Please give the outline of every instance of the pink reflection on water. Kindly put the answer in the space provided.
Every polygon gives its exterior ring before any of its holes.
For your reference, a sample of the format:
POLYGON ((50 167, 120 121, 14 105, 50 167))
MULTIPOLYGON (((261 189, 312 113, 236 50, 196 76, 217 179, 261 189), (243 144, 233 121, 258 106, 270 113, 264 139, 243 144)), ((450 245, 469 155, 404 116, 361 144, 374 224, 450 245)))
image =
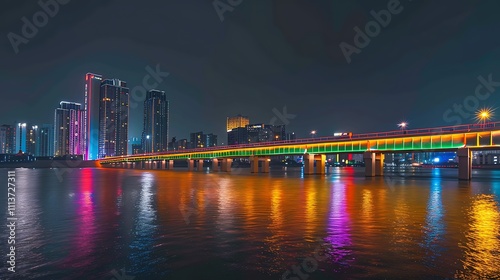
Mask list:
POLYGON ((76 230, 72 231, 72 247, 67 258, 64 261, 64 266, 81 267, 86 267, 93 263, 93 258, 92 254, 94 250, 94 244, 95 240, 93 238, 95 234, 95 216, 93 196, 93 187, 92 183, 93 171, 90 169, 83 169, 81 172, 82 176, 77 198, 75 202, 77 206, 76 211, 76 223, 77 227, 76 230))
POLYGON ((333 262, 336 266, 345 267, 349 266, 351 251, 348 247, 352 244, 350 229, 351 224, 347 206, 347 185, 336 181, 332 187, 330 212, 329 216, 326 241, 331 244, 331 248, 328 249, 333 262))

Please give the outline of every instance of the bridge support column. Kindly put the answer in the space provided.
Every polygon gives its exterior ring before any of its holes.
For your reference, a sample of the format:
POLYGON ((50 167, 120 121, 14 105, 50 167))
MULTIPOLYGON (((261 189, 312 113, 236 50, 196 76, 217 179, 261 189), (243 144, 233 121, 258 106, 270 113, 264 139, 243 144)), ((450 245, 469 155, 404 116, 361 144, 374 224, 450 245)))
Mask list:
POLYGON ((231 172, 231 167, 233 159, 228 158, 224 158, 223 160, 222 158, 221 167, 221 171, 224 172, 231 172))
POLYGON ((375 166, 376 165, 375 158, 375 153, 368 151, 363 154, 363 157, 365 165, 365 176, 368 177, 374 177, 376 173, 375 166))
POLYGON ((152 166, 151 169, 157 169, 158 167, 158 162, 157 161, 153 161, 151 162, 152 166))
POLYGON ((212 170, 213 172, 217 172, 219 169, 219 163, 218 159, 213 159, 212 162, 212 170))
POLYGON ((188 171, 193 171, 194 169, 194 160, 190 159, 187 160, 188 166, 188 171))
POLYGON ((382 153, 376 153, 375 156, 375 176, 382 176, 384 175, 383 170, 385 155, 382 153))
POLYGON ((259 171, 259 158, 256 156, 252 156, 249 158, 250 164, 251 173, 258 173, 259 171))
POLYGON ((166 169, 166 163, 167 165, 166 160, 162 160, 161 163, 161 167, 159 168, 163 170, 166 169))
POLYGON ((269 164, 270 166, 270 157, 263 157, 255 156, 251 156, 249 159, 250 163, 251 173, 260 173, 258 172, 265 173, 269 173, 270 169, 269 164), (260 169, 259 167, 259 162, 262 162, 260 169))
POLYGON ((458 169, 459 175, 458 173, 459 180, 471 180, 472 174, 472 153, 470 149, 468 148, 459 148, 457 152, 458 160, 459 160, 458 169))
POLYGON ((363 154, 363 157, 365 165, 365 177, 383 176, 383 167, 385 156, 383 153, 376 153, 369 151, 368 151, 363 154))
POLYGON ((197 171, 203 171, 203 168, 204 160, 198 160, 197 167, 197 171))
POLYGON ((321 174, 325 174, 325 167, 326 155, 324 154, 305 154, 303 158, 304 162, 304 174, 306 175, 321 174), (314 165, 316 161, 316 173, 314 165))
POLYGON ((265 157, 262 163, 262 173, 269 173, 270 171, 270 159, 269 157, 265 157))
POLYGON ((167 163, 166 168, 166 169, 171 170, 175 169, 174 168, 174 162, 173 160, 169 160, 165 162, 167 163))

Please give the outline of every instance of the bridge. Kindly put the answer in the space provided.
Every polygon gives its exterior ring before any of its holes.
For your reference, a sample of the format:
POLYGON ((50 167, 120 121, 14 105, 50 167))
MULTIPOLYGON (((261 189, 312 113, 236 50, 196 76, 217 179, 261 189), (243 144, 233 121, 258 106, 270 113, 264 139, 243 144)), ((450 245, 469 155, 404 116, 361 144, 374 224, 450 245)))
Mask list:
POLYGON ((325 174, 326 154, 362 153, 365 164, 365 175, 369 177, 374 176, 383 176, 383 164, 386 153, 425 152, 433 152, 452 151, 457 152, 458 160, 458 176, 460 180, 470 180, 472 171, 472 151, 477 150, 500 149, 500 121, 481 124, 469 124, 453 126, 359 134, 338 137, 334 136, 248 144, 202 148, 136 155, 101 158, 98 162, 104 167, 112 167, 150 169, 173 169, 173 160, 186 160, 188 164, 188 170, 203 170, 203 160, 212 160, 212 171, 215 171, 230 172, 233 159, 238 158, 249 158, 252 173, 269 172, 270 156, 297 155, 302 155, 304 159, 304 174, 325 174))

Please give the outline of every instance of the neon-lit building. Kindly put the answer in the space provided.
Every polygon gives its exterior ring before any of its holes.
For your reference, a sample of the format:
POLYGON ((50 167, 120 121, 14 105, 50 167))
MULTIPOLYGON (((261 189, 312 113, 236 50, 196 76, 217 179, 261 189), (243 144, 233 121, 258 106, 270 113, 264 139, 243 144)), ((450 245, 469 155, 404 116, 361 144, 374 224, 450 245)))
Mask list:
POLYGON ((231 117, 227 117, 227 132, 229 132, 234 129, 237 128, 244 127, 249 124, 249 118, 245 116, 239 115, 231 117))
POLYGON ((101 75, 89 73, 87 73, 85 77, 85 93, 84 116, 84 155, 84 160, 94 160, 98 158, 99 144, 99 117, 100 95, 101 84, 103 79, 101 75))
POLYGON ((16 152, 15 149, 15 137, 16 127, 12 125, 3 125, 1 126, 0 127, 0 154, 12 154, 16 152))
POLYGON ((62 101, 60 104, 60 108, 55 109, 54 128, 54 146, 55 156, 76 155, 82 155, 84 152, 84 140, 83 136, 84 126, 83 128, 84 120, 84 112, 81 107, 80 103, 62 101))
POLYGON ((27 124, 25 123, 18 123, 16 128, 15 141, 15 148, 14 153, 19 153, 17 152, 21 151, 24 153, 26 152, 27 134, 27 124))
POLYGON ((142 151, 147 153, 156 152, 163 152, 168 150, 169 134, 169 104, 164 91, 154 90, 155 89, 148 91, 144 105, 144 119, 142 137, 142 151))
POLYGON ((100 92, 99 121, 98 154, 98 158, 102 158, 112 156, 116 156, 127 155, 128 151, 128 134, 129 112, 129 89, 126 84, 126 82, 118 79, 107 79, 102 82, 100 92))

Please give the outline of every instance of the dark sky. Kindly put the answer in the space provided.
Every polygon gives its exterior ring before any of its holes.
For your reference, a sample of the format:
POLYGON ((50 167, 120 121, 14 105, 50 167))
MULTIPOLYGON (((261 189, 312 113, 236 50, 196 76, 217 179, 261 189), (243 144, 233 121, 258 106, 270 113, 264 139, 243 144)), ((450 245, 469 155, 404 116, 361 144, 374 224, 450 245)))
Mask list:
MULTIPOLYGON (((471 103, 469 107, 500 106, 500 89, 475 105, 474 92, 479 83, 478 76, 500 82, 500 1, 445 1, 401 0, 399 14, 393 14, 389 23, 347 62, 339 46, 342 41, 354 46, 355 26, 363 29, 373 18, 369 11, 385 10, 392 1, 272 0, 243 0, 220 20, 211 0, 156 1, 106 0, 68 1, 25 43, 20 43, 17 55, 9 39, 9 32, 22 36, 23 16, 33 23, 33 16, 43 10, 37 1, 4 0, 0 15, 0 80, 2 99, 0 103, 0 123, 11 123, 22 121, 40 124, 53 121, 53 112, 61 100, 83 102, 84 74, 90 72, 127 81, 130 88, 141 85, 148 65, 171 74, 157 87, 167 92, 170 102, 170 135, 180 139, 195 131, 215 132, 225 142, 225 117, 239 113, 250 116, 252 123, 269 123, 284 106, 295 118, 289 120, 288 129, 306 138, 313 128, 322 136, 338 131, 367 132, 397 129, 396 124, 406 119, 412 128, 447 125, 473 121, 471 117, 457 117, 458 113, 446 112, 456 104, 471 103)), ((142 104, 131 111, 131 137, 138 137, 142 128, 142 104)))

